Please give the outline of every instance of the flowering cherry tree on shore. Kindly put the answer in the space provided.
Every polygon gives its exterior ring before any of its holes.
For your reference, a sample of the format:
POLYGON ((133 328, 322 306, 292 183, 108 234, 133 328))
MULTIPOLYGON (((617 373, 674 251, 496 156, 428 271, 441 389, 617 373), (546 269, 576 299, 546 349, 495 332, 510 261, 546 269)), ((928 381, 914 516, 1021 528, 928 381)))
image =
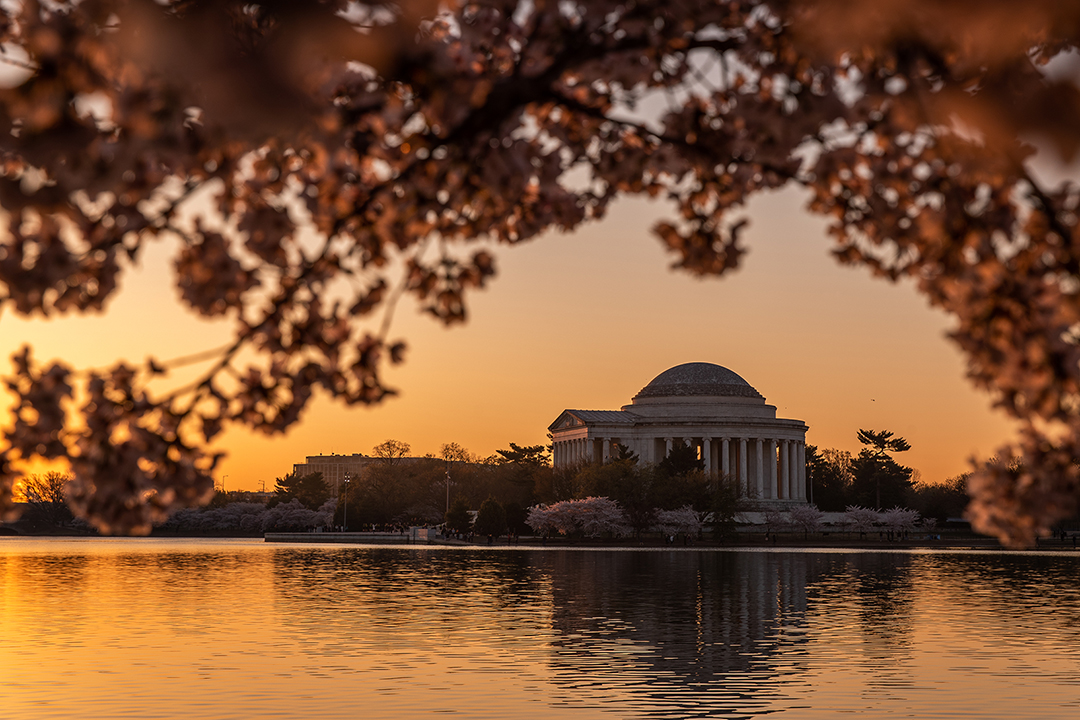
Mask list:
POLYGON ((617 502, 605 497, 590 497, 588 498, 562 501, 548 505, 538 505, 530 508, 525 522, 536 531, 545 535, 555 532, 570 536, 598 537, 606 535, 611 535, 619 537, 629 535, 632 530, 623 511, 617 502))
POLYGON ((655 517, 653 529, 664 535, 675 535, 694 536, 700 533, 704 526, 701 514, 695 511, 691 506, 687 505, 680 508, 669 510, 659 509, 655 511, 655 517))
POLYGON ((881 521, 881 514, 877 511, 872 509, 859 506, 848 506, 845 511, 844 516, 844 525, 853 531, 858 532, 862 535, 870 531, 875 527, 879 525, 881 521))
POLYGON ((174 514, 161 527, 164 532, 187 533, 233 533, 237 532, 255 534, 271 531, 302 531, 331 527, 337 502, 335 498, 328 500, 315 510, 307 507, 299 500, 295 498, 268 508, 264 503, 242 502, 230 503, 218 508, 185 509, 174 514))
POLYGON ((806 534, 819 531, 823 526, 824 513, 814 505, 800 505, 792 508, 789 512, 790 522, 793 527, 800 529, 806 534))
POLYGON ((765 522, 766 532, 775 532, 782 531, 789 527, 791 523, 791 519, 789 513, 773 508, 768 508, 763 513, 763 518, 765 522))
POLYGON ((914 510, 903 508, 897 506, 881 513, 881 524, 894 532, 902 532, 912 530, 919 522, 920 516, 919 512, 914 510))

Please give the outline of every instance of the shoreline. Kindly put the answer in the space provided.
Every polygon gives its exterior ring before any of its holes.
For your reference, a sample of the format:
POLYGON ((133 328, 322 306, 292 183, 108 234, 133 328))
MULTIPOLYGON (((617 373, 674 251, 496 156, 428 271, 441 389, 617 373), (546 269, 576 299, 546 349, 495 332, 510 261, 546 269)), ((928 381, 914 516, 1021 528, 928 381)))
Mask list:
MULTIPOLYGON (((1080 552, 1080 539, 1074 545, 1074 539, 1044 538, 1031 547, 1012 548, 1001 545, 996 538, 965 533, 939 533, 939 539, 915 538, 901 540, 843 537, 836 533, 811 537, 782 533, 767 537, 761 532, 737 532, 733 538, 723 542, 708 539, 665 541, 659 538, 611 540, 552 538, 545 539, 539 536, 521 536, 509 542, 505 536, 490 542, 484 537, 467 540, 439 537, 413 536, 409 533, 343 532, 301 532, 168 534, 155 532, 146 537, 150 539, 251 539, 270 543, 315 544, 418 545, 471 548, 572 549, 576 550, 599 549, 747 549, 806 550, 975 550, 1080 552)), ((63 528, 45 530, 14 527, 10 524, 0 524, 0 538, 14 537, 29 538, 83 538, 110 537, 63 528)))
POLYGON ((626 540, 568 541, 564 539, 545 539, 535 536, 523 536, 514 541, 502 538, 489 542, 485 539, 463 540, 448 538, 410 538, 407 534, 351 533, 266 533, 263 540, 270 543, 395 545, 457 547, 463 548, 609 550, 627 549, 712 550, 762 549, 789 550, 915 550, 1052 551, 1065 553, 1080 552, 1080 548, 1067 541, 1045 539, 1033 546, 1024 548, 1011 548, 1001 545, 996 538, 975 536, 959 537, 943 537, 938 540, 911 539, 898 541, 837 538, 812 538, 778 537, 776 541, 762 537, 738 537, 729 542, 702 541, 686 542, 642 541, 626 540))

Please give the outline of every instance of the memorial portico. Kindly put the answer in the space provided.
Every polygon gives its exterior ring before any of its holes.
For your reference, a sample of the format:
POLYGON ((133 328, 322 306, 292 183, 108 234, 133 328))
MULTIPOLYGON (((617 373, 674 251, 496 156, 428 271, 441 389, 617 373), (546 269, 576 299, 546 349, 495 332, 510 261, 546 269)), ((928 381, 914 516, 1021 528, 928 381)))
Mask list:
POLYGON ((660 463, 677 443, 694 448, 707 473, 725 477, 736 483, 741 497, 784 504, 806 501, 805 436, 808 426, 800 420, 776 418, 776 406, 766 404, 765 398, 739 375, 721 366, 709 363, 688 363, 666 370, 649 383, 622 410, 565 410, 549 427, 553 441, 554 465, 556 469, 593 462, 605 462, 618 455, 618 445, 626 448, 646 463, 660 463))

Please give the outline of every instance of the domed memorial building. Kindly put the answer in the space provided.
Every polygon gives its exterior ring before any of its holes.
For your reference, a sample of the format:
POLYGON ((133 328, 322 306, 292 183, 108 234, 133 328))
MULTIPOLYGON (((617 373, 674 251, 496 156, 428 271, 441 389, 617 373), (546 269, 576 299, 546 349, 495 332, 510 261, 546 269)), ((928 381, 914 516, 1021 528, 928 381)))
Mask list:
POLYGON ((741 496, 766 501, 806 502, 805 447, 806 424, 800 420, 776 418, 776 407, 765 403, 765 398, 739 375, 717 364, 694 362, 671 367, 651 381, 621 410, 564 410, 549 427, 553 440, 555 469, 585 462, 605 461, 617 454, 616 444, 624 446, 646 463, 660 463, 677 442, 695 448, 707 472, 737 480, 741 496))

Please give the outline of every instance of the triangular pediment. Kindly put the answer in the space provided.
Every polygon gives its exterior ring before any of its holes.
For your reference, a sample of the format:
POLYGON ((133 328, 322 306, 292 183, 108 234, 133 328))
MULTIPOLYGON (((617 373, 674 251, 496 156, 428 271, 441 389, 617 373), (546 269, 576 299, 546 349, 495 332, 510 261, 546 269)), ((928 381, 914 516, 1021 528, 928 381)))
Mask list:
POLYGON ((575 427, 585 426, 584 421, 571 410, 564 410, 552 424, 548 428, 549 431, 553 431, 575 427))
POLYGON ((627 411, 591 410, 581 410, 567 409, 548 427, 550 431, 586 426, 609 426, 616 425, 621 426, 632 425, 640 418, 636 415, 627 411))

